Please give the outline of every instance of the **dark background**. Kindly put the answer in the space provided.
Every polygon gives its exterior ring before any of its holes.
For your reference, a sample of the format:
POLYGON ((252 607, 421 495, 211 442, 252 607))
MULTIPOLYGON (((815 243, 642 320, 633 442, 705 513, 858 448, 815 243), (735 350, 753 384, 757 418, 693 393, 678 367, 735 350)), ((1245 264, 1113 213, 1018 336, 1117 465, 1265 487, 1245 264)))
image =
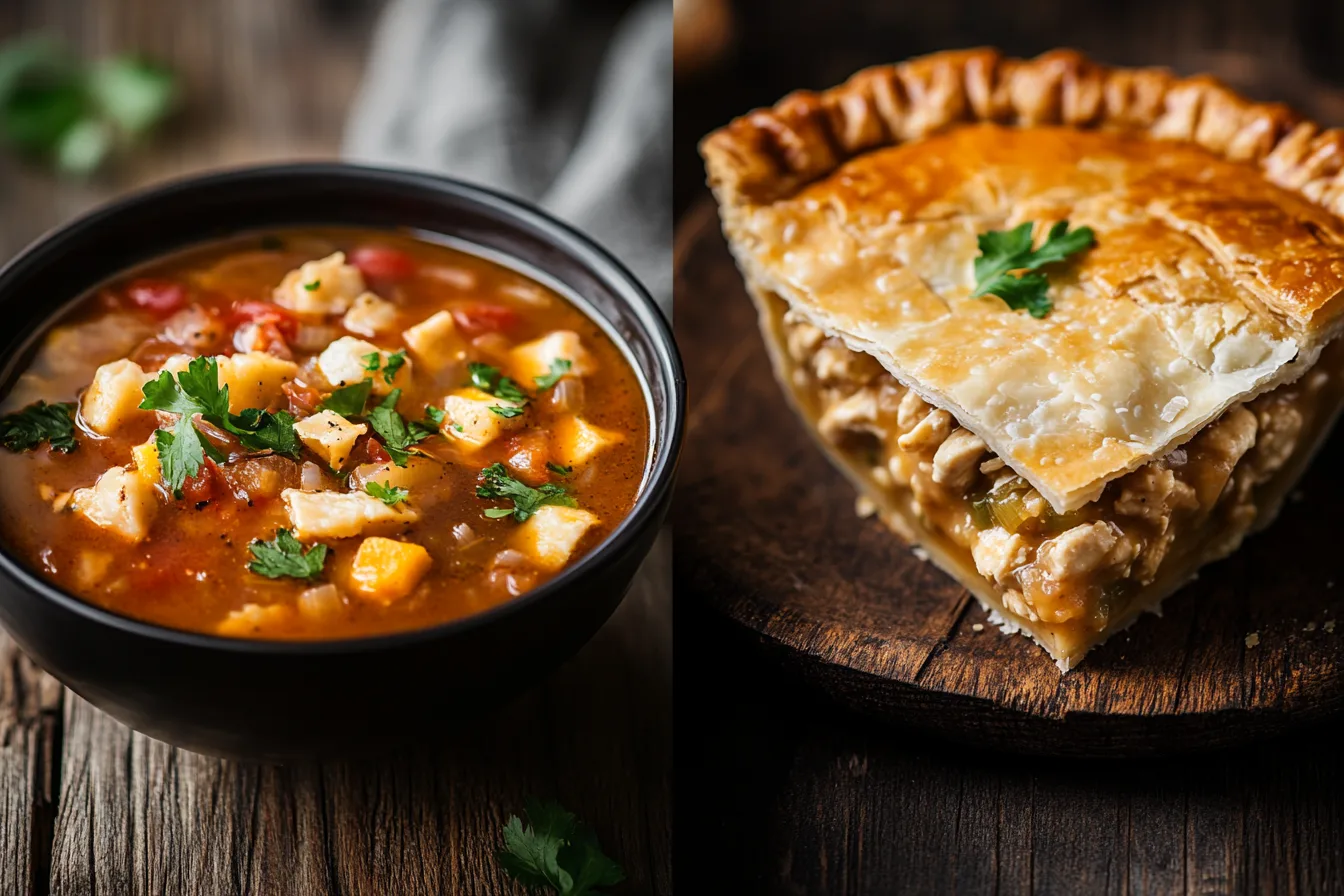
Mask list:
MULTIPOLYGON (((742 631, 708 611, 678 582, 676 628, 676 860, 680 882, 697 893, 1344 893, 1344 844, 1336 839, 1344 812, 1344 725, 1228 753, 1149 761, 1067 761, 996 754, 936 740, 926 733, 882 726, 833 707, 742 631)), ((1072 2, 928 2, 736 0, 735 44, 717 66, 683 78, 677 85, 675 178, 677 214, 694 211, 707 195, 695 144, 703 134, 750 108, 772 103, 792 88, 828 88, 862 67, 943 49, 992 44, 1018 56, 1069 45, 1111 64, 1168 66, 1181 73, 1210 72, 1253 98, 1285 101, 1328 125, 1344 125, 1344 4, 1333 2, 1072 2)))

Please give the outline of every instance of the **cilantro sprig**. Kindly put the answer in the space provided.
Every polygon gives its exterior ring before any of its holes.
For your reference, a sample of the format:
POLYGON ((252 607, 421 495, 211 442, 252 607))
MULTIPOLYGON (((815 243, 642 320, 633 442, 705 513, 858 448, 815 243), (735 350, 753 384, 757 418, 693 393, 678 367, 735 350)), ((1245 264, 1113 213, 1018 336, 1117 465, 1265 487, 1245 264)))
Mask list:
POLYGON ((524 411, 523 407, 530 401, 530 397, 514 380, 502 374, 498 368, 481 362, 470 362, 468 368, 471 384, 481 391, 514 404, 510 405, 489 406, 490 411, 503 418, 511 418, 521 415, 524 411))
POLYGON ((294 418, 286 411, 269 412, 254 408, 246 409, 237 415, 229 413, 229 387, 219 385, 217 360, 199 356, 190 362, 187 369, 175 375, 169 371, 160 371, 159 376, 143 385, 140 408, 179 414, 179 419, 171 430, 157 429, 154 435, 164 478, 175 495, 179 497, 186 479, 195 477, 207 456, 220 463, 225 457, 196 427, 194 420, 196 416, 237 436, 244 449, 255 452, 269 451, 294 457, 298 455, 299 441, 293 430, 294 418))
POLYGON ((366 493, 378 499, 388 506, 394 506, 408 499, 409 492, 407 488, 386 485, 377 481, 371 480, 365 483, 365 489, 366 493))
POLYGON ((1032 248, 1033 222, 1028 221, 1009 231, 988 231, 979 235, 978 246, 981 253, 973 262, 976 285, 971 297, 990 295, 998 296, 1013 310, 1025 310, 1034 318, 1041 319, 1054 307, 1048 296, 1048 278, 1043 274, 1034 272, 1045 265, 1065 260, 1069 256, 1087 249, 1095 244, 1095 231, 1085 226, 1069 231, 1067 219, 1053 224, 1040 248, 1032 248), (1013 271, 1026 272, 1014 276, 1013 271))
POLYGON ((616 885, 625 879, 623 869, 602 851, 596 835, 569 812, 557 803, 529 799, 525 806, 526 824, 517 816, 511 816, 503 832, 503 849, 497 852, 497 859, 506 873, 521 884, 531 888, 549 888, 558 896, 600 896, 596 888, 616 885))
POLYGON ((329 549, 327 545, 319 543, 305 550, 303 544, 297 540, 289 530, 281 528, 277 532, 275 538, 269 541, 255 540, 249 544, 249 551, 254 559, 247 564, 247 569, 255 574, 274 579, 288 577, 312 581, 321 575, 329 549))
POLYGON ((54 452, 68 453, 79 447, 74 435, 73 413, 75 406, 70 403, 47 403, 40 400, 0 419, 0 444, 12 452, 22 452, 34 449, 44 442, 48 442, 54 452))
POLYGON ((518 522, 524 522, 545 505, 577 507, 577 503, 564 487, 551 483, 534 488, 510 476, 502 463, 497 462, 479 471, 481 482, 476 491, 477 497, 512 501, 513 506, 509 508, 486 508, 483 515, 491 519, 512 517, 518 522))
POLYGON ((358 383, 335 390, 318 406, 317 411, 328 410, 347 418, 362 416, 371 393, 372 387, 372 381, 367 378, 358 383))

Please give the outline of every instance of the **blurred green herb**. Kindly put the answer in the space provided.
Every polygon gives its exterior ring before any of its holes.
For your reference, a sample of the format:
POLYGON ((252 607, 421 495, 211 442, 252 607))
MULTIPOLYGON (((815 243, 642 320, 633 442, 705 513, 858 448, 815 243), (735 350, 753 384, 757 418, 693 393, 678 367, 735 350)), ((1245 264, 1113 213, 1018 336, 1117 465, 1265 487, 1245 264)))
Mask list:
POLYGON ((177 79, 166 69, 131 55, 120 55, 87 64, 68 53, 58 42, 44 36, 26 36, 0 46, 0 139, 21 154, 53 164, 64 173, 84 176, 100 168, 118 148, 131 145, 170 113, 178 95, 177 79))

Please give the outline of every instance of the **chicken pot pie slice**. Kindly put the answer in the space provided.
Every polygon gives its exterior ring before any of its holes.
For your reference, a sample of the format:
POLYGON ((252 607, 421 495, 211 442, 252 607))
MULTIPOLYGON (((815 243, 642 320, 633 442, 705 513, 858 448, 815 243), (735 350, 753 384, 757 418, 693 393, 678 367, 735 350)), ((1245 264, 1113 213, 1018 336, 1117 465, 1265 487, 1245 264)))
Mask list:
POLYGON ((879 508, 885 522, 973 592, 1005 625, 1028 633, 1065 669, 1271 519, 1341 408, 1344 352, 1331 343, 1344 321, 1344 133, 1301 120, 1282 106, 1251 103, 1207 78, 1179 79, 1164 71, 1112 69, 1063 50, 1025 61, 976 50, 941 54, 862 72, 832 91, 793 94, 706 137, 701 148, 727 237, 755 302, 777 374, 796 407, 836 463, 879 508))

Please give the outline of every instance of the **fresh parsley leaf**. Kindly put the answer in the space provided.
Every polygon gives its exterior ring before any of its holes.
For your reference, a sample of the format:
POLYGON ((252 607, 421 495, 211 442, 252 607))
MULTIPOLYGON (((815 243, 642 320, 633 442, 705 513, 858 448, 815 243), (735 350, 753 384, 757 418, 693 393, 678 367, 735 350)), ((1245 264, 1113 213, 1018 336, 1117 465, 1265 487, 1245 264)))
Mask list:
POLYGON ((295 418, 286 411, 268 412, 254 408, 245 410, 239 415, 231 415, 226 419, 225 428, 239 437, 242 446, 251 451, 269 451, 297 458, 300 442, 294 430, 295 418))
POLYGON ((446 411, 436 406, 430 405, 425 407, 426 423, 431 424, 436 429, 441 427, 446 417, 446 411))
POLYGON ((468 366, 471 384, 482 391, 504 400, 526 404, 530 398, 514 380, 502 375, 498 368, 479 362, 470 362, 468 366))
POLYGON ((504 848, 497 853, 497 860, 508 875, 528 888, 548 887, 558 896, 599 896, 596 888, 616 885, 625 879, 620 866, 602 852, 595 834, 559 804, 528 799, 526 806, 527 825, 517 815, 510 818, 503 832, 504 848))
POLYGON ((368 371, 378 371, 381 366, 381 354, 377 350, 361 356, 364 369, 368 371))
POLYGON ((164 69, 131 56, 116 56, 87 67, 53 40, 40 38, 22 38, 0 47, 0 136, 24 154, 49 160, 66 173, 85 175, 102 165, 119 146, 131 143, 169 113, 178 95, 174 77, 164 69))
POLYGON ((512 508, 488 508, 483 512, 487 518, 498 519, 511 516, 518 522, 526 522, 542 505, 577 506, 575 499, 561 486, 550 483, 534 488, 510 476, 502 463, 497 462, 479 471, 481 482, 476 491, 477 497, 508 500, 514 504, 512 508))
POLYGON ((394 380, 397 373, 404 365, 407 359, 406 352, 403 350, 389 355, 383 369, 384 380, 387 384, 391 384, 394 380))
POLYGON ((358 383, 338 389, 332 393, 319 405, 318 410, 329 410, 348 418, 363 415, 372 387, 372 381, 367 378, 358 383))
POLYGON ((304 290, 311 292, 318 290, 321 285, 321 279, 302 284, 304 290))
POLYGON ((405 467, 413 446, 434 434, 437 430, 427 430, 422 424, 414 423, 408 427, 405 419, 394 409, 402 394, 402 389, 394 389, 368 415, 369 424, 382 439, 384 447, 395 465, 399 467, 405 467))
POLYGON ((217 360, 207 357, 197 357, 190 362, 187 369, 175 375, 169 371, 162 371, 142 387, 141 409, 163 411, 178 414, 179 420, 171 431, 157 430, 155 436, 160 449, 164 478, 175 495, 180 496, 185 479, 196 477, 205 456, 223 462, 224 455, 201 435, 192 420, 195 415, 236 435, 245 449, 256 452, 269 451, 296 457, 299 450, 299 442, 293 430, 294 419, 288 412, 280 411, 273 414, 260 409, 246 409, 239 415, 229 414, 229 388, 219 385, 217 360))
POLYGON ((385 485, 379 482, 370 480, 365 485, 365 492, 380 500, 389 507, 407 500, 409 492, 406 488, 385 485))
POLYGON ((567 373, 572 369, 572 360, 556 358, 551 361, 549 373, 533 378, 539 391, 543 391, 553 386, 567 373))
POLYGON ((459 423, 455 423, 451 426, 456 432, 461 433, 465 431, 463 425, 459 423))
POLYGON ((573 466, 563 466, 549 461, 546 465, 548 470, 560 476, 567 476, 571 474, 573 470, 573 466))
POLYGON ((1032 249, 1033 222, 1026 222, 1009 231, 989 231, 978 236, 978 244, 981 254, 974 262, 976 287, 971 297, 996 295, 1015 310, 1026 310, 1034 318, 1043 318, 1053 307, 1047 295, 1048 281, 1044 274, 1025 273, 1014 276, 1011 271, 1032 272, 1048 264, 1057 263, 1096 244, 1094 230, 1085 226, 1070 231, 1066 220, 1053 224, 1040 248, 1032 249))
POLYGON ((49 442, 53 451, 68 453, 76 449, 78 444, 74 436, 73 414, 75 406, 70 403, 57 403, 49 404, 39 401, 17 412, 9 414, 0 419, 0 443, 10 451, 17 452, 29 451, 37 447, 44 441, 49 442))
POLYGON ((286 529, 279 529, 272 541, 255 540, 249 544, 249 551, 254 559, 247 564, 247 569, 256 574, 273 579, 287 577, 309 580, 317 578, 322 573, 329 547, 324 544, 315 544, 305 552, 302 544, 286 529))
POLYGON ((516 417, 524 413, 524 408, 512 406, 490 406, 488 410, 503 418, 511 418, 516 417))

